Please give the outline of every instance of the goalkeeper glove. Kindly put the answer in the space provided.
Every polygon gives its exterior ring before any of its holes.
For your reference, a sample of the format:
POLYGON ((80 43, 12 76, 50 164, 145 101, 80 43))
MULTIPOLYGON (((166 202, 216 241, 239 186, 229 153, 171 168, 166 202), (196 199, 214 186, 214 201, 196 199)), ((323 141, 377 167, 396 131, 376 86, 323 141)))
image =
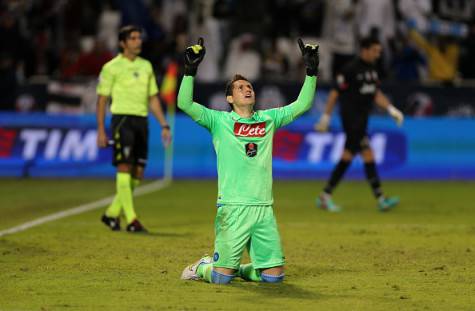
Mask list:
POLYGON ((184 74, 190 76, 195 76, 199 65, 203 59, 205 54, 206 50, 203 44, 204 42, 203 38, 200 37, 197 44, 189 47, 185 50, 184 57, 184 74))
POLYGON ((320 132, 324 132, 328 131, 328 129, 330 121, 331 116, 330 115, 325 113, 325 114, 322 115, 319 120, 314 126, 315 130, 319 131, 320 132))
POLYGON ((318 72, 319 60, 319 55, 318 51, 319 47, 320 46, 316 45, 305 44, 305 46, 303 42, 299 37, 298 42, 303 57, 303 61, 307 69, 307 75, 310 76, 316 76, 318 72))
POLYGON ((404 116, 401 111, 396 108, 392 105, 389 105, 387 109, 387 110, 390 115, 395 121, 398 126, 401 126, 404 120, 404 116))

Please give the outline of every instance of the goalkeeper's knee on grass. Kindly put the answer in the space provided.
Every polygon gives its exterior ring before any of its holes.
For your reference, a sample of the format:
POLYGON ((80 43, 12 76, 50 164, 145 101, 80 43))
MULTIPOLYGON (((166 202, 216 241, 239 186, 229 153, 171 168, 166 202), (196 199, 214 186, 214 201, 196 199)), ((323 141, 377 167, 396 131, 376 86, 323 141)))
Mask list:
POLYGON ((261 276, 262 282, 269 283, 279 283, 283 282, 285 274, 283 273, 279 275, 273 275, 262 273, 261 272, 261 276))
POLYGON ((236 275, 230 275, 221 273, 214 270, 213 270, 211 274, 211 279, 212 283, 217 284, 226 284, 230 283, 235 276, 236 275))
POLYGON ((273 275, 260 272, 260 270, 256 269, 254 269, 252 263, 248 263, 250 264, 245 264, 241 265, 238 271, 238 276, 239 276, 245 280, 249 281, 258 282, 275 283, 279 283, 283 281, 284 279, 284 272, 279 275, 273 275))

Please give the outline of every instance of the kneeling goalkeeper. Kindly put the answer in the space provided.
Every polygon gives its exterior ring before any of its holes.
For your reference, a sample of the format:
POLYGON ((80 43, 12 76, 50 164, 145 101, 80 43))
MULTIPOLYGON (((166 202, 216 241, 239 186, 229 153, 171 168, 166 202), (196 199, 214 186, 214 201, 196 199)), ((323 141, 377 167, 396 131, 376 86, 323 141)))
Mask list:
POLYGON ((276 283, 284 280, 284 257, 273 209, 272 180, 272 149, 273 137, 277 129, 290 123, 310 108, 315 94, 319 61, 318 46, 304 45, 299 38, 299 44, 307 70, 307 75, 297 100, 290 105, 280 108, 254 111, 255 95, 252 85, 244 76, 236 75, 226 86, 226 99, 232 108, 231 112, 211 110, 193 101, 193 82, 198 66, 205 54, 205 47, 201 38, 196 45, 187 48, 185 52, 185 75, 181 84, 178 96, 178 106, 196 122, 210 131, 217 156, 218 176, 218 188, 217 211, 215 222, 215 249, 213 258, 206 256, 184 269, 181 279, 192 280, 202 279, 211 283, 228 284, 236 275, 246 280, 276 283), (248 250, 251 260, 250 264, 241 265, 241 259, 244 249, 248 250))

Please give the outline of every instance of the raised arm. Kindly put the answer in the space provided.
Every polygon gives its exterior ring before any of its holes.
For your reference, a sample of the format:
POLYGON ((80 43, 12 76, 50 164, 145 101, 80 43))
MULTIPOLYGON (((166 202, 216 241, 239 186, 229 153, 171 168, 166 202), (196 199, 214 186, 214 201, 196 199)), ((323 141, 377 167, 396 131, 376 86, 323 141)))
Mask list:
POLYGON ((315 95, 317 79, 316 76, 311 76, 307 75, 303 85, 298 96, 297 100, 288 106, 291 112, 293 120, 294 119, 301 115, 305 112, 310 109, 313 103, 314 95, 315 95))
POLYGON ((178 95, 178 107, 191 117, 196 122, 212 131, 214 124, 213 111, 193 101, 193 87, 194 77, 196 74, 199 64, 203 59, 206 51, 204 45, 204 39, 199 37, 198 44, 188 47, 185 51, 184 59, 185 73, 181 83, 178 95))
POLYGON ((298 39, 298 43, 302 54, 304 64, 306 65, 306 69, 307 73, 305 80, 298 97, 297 100, 288 106, 288 109, 290 109, 292 119, 294 119, 303 114, 303 113, 311 108, 316 88, 318 70, 319 62, 319 54, 318 52, 319 46, 317 45, 304 44, 301 39, 298 39))
POLYGON ((197 120, 200 118, 202 110, 204 107, 194 102, 193 101, 193 82, 194 78, 193 76, 185 75, 182 80, 178 94, 178 107, 191 117, 193 120, 197 120))
POLYGON ((304 82, 297 99, 289 105, 281 108, 271 109, 266 112, 271 114, 276 123, 277 128, 287 125, 305 112, 311 108, 315 94, 319 62, 318 45, 303 44, 302 40, 298 38, 298 43, 303 57, 303 61, 306 66, 307 75, 304 82))
POLYGON ((194 76, 196 75, 198 67, 205 55, 206 51, 203 38, 199 38, 198 43, 189 47, 185 50, 184 57, 184 72, 185 74, 182 80, 179 91, 178 96, 178 107, 186 113, 191 116, 193 120, 197 120, 200 118, 202 111, 204 107, 198 104, 193 102, 193 84, 194 76))

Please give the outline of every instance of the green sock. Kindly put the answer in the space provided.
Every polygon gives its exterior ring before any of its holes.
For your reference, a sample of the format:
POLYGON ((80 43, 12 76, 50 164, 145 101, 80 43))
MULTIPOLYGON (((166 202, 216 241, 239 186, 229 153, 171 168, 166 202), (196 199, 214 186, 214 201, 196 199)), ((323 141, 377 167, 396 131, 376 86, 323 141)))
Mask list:
POLYGON ((106 216, 115 218, 120 216, 121 206, 120 199, 118 195, 116 194, 111 204, 107 209, 105 213, 106 216))
POLYGON ((127 173, 118 172, 116 181, 117 191, 117 198, 119 196, 120 204, 124 210, 125 217, 128 224, 132 222, 136 217, 133 204, 133 199, 131 185, 131 174, 127 173))
MULTIPOLYGON (((107 209, 105 213, 107 217, 111 217, 115 218, 120 216, 121 207, 120 200, 119 196, 116 194, 111 204, 107 209)), ((130 186, 132 191, 140 184, 141 180, 135 178, 131 178, 131 181, 130 186)))
POLYGON ((200 264, 197 270, 197 275, 204 280, 210 283, 212 283, 212 279, 211 276, 213 268, 213 264, 211 263, 207 264, 200 264))
POLYGON ((131 187, 132 191, 139 185, 141 181, 140 179, 132 178, 131 179, 131 187))
POLYGON ((253 268, 252 263, 248 263, 250 264, 241 264, 238 273, 238 275, 245 280, 250 281, 258 282, 262 281, 261 276, 259 271, 253 268))

